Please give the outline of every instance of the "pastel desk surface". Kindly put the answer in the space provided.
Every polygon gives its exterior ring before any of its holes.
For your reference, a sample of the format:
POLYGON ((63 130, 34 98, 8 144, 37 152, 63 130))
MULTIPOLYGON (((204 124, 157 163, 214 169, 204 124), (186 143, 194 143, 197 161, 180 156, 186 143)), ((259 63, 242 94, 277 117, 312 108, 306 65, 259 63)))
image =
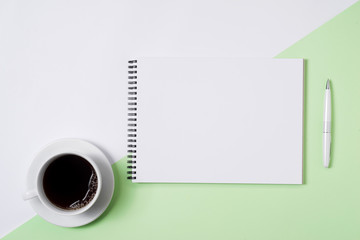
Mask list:
POLYGON ((76 228, 64 228, 53 225, 36 216, 26 222, 3 238, 7 240, 18 239, 166 239, 290 239, 327 239, 360 239, 360 173, 360 67, 360 3, 356 3, 276 56, 280 58, 305 58, 304 143, 304 185, 194 184, 134 184, 126 179, 125 157, 113 164, 116 181, 115 194, 109 207, 99 219, 88 225, 76 228), (332 81, 333 107, 333 135, 330 169, 325 169, 322 164, 322 126, 325 83, 328 76, 332 81))

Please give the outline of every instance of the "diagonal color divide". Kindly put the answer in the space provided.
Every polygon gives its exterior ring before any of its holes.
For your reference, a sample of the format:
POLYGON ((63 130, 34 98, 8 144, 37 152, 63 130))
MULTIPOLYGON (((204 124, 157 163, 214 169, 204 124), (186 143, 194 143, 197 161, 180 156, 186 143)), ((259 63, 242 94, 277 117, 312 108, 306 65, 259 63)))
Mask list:
POLYGON ((3 236, 33 217, 35 213, 20 196, 24 190, 26 173, 34 155, 45 145, 55 139, 72 137, 85 139, 103 148, 109 155, 113 163, 126 154, 126 135, 127 63, 128 57, 138 54, 143 56, 212 57, 272 57, 288 47, 351 5, 356 0, 298 0, 294 1, 276 0, 271 1, 263 0, 250 1, 246 0, 176 0, 166 3, 162 0, 115 1, 111 0, 44 1, 40 0, 24 1, 1 0, 0 5, 0 105, 2 116, 0 120, 0 182, 13 183, 1 185, 2 194, 7 197, 1 198, 0 211, 0 236, 3 236))
POLYGON ((124 239, 187 239, 191 238, 208 239, 234 238, 239 239, 329 239, 360 239, 360 210, 359 206, 360 192, 358 184, 360 180, 359 170, 360 166, 360 112, 358 111, 360 82, 360 73, 358 69, 360 62, 360 2, 352 6, 277 56, 281 58, 305 58, 305 130, 304 169, 305 185, 300 186, 199 184, 133 184, 125 180, 125 158, 113 165, 116 181, 115 195, 109 208, 98 220, 86 226, 75 228, 61 228, 48 223, 36 216, 6 236, 4 240, 19 239, 124 239), (321 149, 323 97, 325 85, 325 81, 329 76, 333 82, 334 117, 332 165, 329 170, 322 167, 321 149))

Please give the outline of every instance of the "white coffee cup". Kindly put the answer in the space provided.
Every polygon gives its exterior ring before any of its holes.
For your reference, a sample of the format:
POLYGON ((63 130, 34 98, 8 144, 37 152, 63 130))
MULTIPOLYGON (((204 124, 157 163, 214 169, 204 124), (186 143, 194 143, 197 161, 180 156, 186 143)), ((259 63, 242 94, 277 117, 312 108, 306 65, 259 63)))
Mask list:
POLYGON ((88 156, 75 152, 66 152, 58 154, 51 157, 41 165, 40 170, 36 174, 36 189, 31 189, 27 191, 23 194, 23 200, 29 200, 35 198, 39 198, 43 205, 44 205, 50 210, 59 214, 66 215, 77 215, 83 213, 91 208, 97 200, 100 194, 102 186, 102 179, 100 171, 96 163, 88 156), (97 176, 97 183, 98 181, 96 193, 92 200, 85 206, 75 210, 68 210, 58 207, 51 202, 47 197, 44 191, 43 180, 44 174, 49 165, 55 160, 64 155, 76 155, 81 157, 86 160, 91 164, 95 171, 97 176))

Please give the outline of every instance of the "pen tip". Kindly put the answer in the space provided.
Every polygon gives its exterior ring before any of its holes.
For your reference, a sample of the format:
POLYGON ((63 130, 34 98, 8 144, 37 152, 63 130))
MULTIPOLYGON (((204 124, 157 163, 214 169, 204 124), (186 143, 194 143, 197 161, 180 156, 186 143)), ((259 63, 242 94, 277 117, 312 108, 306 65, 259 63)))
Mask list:
POLYGON ((330 89, 330 79, 328 79, 326 85, 326 89, 330 89))

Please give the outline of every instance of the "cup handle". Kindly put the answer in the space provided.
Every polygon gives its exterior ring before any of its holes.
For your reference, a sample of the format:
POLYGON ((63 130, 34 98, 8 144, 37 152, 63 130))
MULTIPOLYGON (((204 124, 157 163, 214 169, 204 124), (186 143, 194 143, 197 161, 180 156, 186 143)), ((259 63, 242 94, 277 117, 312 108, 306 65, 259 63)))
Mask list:
POLYGON ((38 195, 38 194, 36 190, 31 190, 29 191, 28 191, 23 194, 23 198, 24 200, 28 200, 32 199, 39 196, 38 195))

